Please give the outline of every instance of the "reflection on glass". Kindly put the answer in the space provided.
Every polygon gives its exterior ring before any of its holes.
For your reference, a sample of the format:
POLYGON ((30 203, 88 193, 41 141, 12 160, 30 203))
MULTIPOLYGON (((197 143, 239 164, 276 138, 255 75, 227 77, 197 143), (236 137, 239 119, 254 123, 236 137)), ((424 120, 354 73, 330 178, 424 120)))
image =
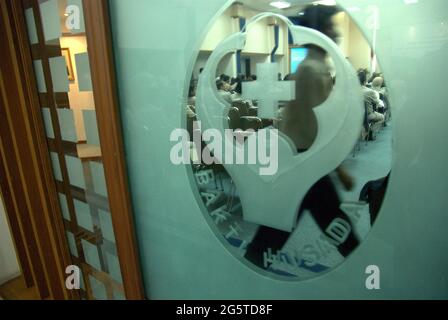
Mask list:
MULTIPOLYGON (((316 277, 342 263, 359 245, 366 236, 376 219, 385 193, 391 168, 391 131, 390 126, 391 110, 384 78, 371 60, 371 48, 349 16, 334 6, 315 5, 306 8, 300 7, 294 9, 301 14, 290 19, 296 24, 316 30, 324 34, 332 41, 336 42, 360 77, 361 84, 352 87, 347 95, 357 91, 364 97, 365 114, 359 139, 352 151, 339 166, 317 181, 306 194, 298 209, 298 218, 293 231, 288 232, 246 221, 237 187, 224 166, 220 164, 207 165, 200 157, 208 144, 192 139, 200 133, 200 127, 198 123, 196 98, 198 79, 207 63, 211 51, 231 33, 223 25, 232 23, 231 8, 219 18, 204 42, 193 72, 186 109, 187 119, 187 129, 191 138, 191 160, 196 184, 207 212, 206 216, 219 236, 227 242, 233 254, 270 274, 298 280, 316 277), (219 26, 228 31, 218 32, 219 26)), ((216 70, 216 91, 218 96, 230 106, 227 119, 229 128, 237 131, 236 140, 242 144, 252 133, 265 128, 275 128, 288 137, 298 154, 307 153, 315 142, 320 130, 315 110, 327 100, 338 80, 338 76, 326 51, 315 45, 297 46, 288 36, 287 26, 281 22, 261 20, 248 32, 245 50, 226 55, 216 70), (285 94, 280 98, 273 116, 266 116, 263 105, 266 99, 251 95, 251 86, 263 84, 266 74, 263 66, 270 63, 277 63, 278 71, 269 75, 272 84, 267 92, 287 92, 288 85, 293 84, 294 96, 285 94), (296 51, 303 55, 299 60, 293 57, 296 51), (282 88, 272 91, 272 86, 282 88)), ((240 18, 240 23, 248 20, 257 12, 247 9, 240 18)), ((292 190, 300 184, 300 180, 289 186, 292 190)), ((259 201, 263 202, 263 195, 259 194, 259 201)))
POLYGON ((53 170, 69 249, 72 257, 72 264, 81 268, 82 277, 81 299, 124 299, 124 293, 109 205, 96 118, 86 38, 81 0, 23 0, 24 6, 39 95, 53 170))

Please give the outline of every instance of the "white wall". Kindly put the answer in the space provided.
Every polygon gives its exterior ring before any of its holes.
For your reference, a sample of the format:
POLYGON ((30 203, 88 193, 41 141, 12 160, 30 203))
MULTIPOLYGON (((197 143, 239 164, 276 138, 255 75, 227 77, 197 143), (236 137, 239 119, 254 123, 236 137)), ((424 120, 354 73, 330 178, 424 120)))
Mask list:
POLYGON ((3 200, 0 194, 0 285, 20 275, 20 270, 11 236, 4 208, 3 200))
MULTIPOLYGON (((290 73, 289 61, 289 34, 287 26, 281 21, 279 25, 280 26, 279 31, 279 46, 275 54, 275 62, 279 64, 279 71, 282 75, 282 79, 283 78, 290 73)), ((270 31, 269 34, 272 39, 272 47, 275 45, 274 31, 270 31)))
POLYGON ((70 85, 68 95, 71 109, 73 110, 78 141, 87 141, 86 136, 84 122, 82 114, 82 110, 89 109, 91 110, 95 108, 94 101, 93 92, 83 92, 79 91, 76 66, 75 55, 81 53, 87 52, 87 44, 85 36, 71 36, 67 37, 61 37, 60 42, 61 48, 69 48, 74 72, 75 76, 75 80, 70 82, 70 85))
MULTIPOLYGON (((370 54, 371 56, 370 46, 356 25, 346 13, 342 12, 335 17, 335 21, 342 35, 340 47, 346 57, 348 57, 356 69, 363 68, 370 68, 371 61, 370 54)), ((249 31, 246 46, 243 52, 243 57, 251 57, 251 73, 255 75, 256 65, 258 63, 270 62, 269 58, 275 44, 273 26, 268 25, 267 19, 259 21, 249 31)), ((239 24, 238 19, 231 18, 231 11, 229 10, 217 19, 217 20, 208 34, 201 48, 197 63, 194 70, 194 77, 196 77, 200 68, 205 66, 208 57, 218 44, 231 34, 238 32, 239 28, 239 24)), ((276 53, 276 60, 280 65, 279 72, 284 76, 289 73, 289 48, 287 26, 282 22, 280 22, 280 40, 279 47, 276 53)), ((231 76, 236 76, 236 67, 235 56, 231 59, 227 59, 221 63, 218 74, 225 73, 231 76)), ((243 13, 246 19, 253 17, 257 12, 246 9, 243 9, 243 13)))
POLYGON ((349 54, 348 56, 355 69, 364 68, 370 69, 371 59, 371 49, 369 44, 361 32, 356 24, 352 21, 350 21, 350 26, 349 33, 350 37, 349 44, 349 54))
MULTIPOLYGON (((243 53, 251 58, 251 73, 256 74, 256 64, 270 62, 270 56, 275 45, 275 39, 274 26, 268 24, 268 20, 265 19, 258 22, 249 29, 246 47, 243 53)), ((276 52, 276 60, 279 64, 279 71, 283 76, 288 69, 289 59, 288 57, 289 51, 288 34, 287 27, 282 21, 279 21, 279 46, 276 52)), ((246 19, 249 19, 259 13, 251 10, 245 10, 246 19)))
POLYGON ((198 78, 200 69, 205 67, 205 65, 210 55, 210 52, 204 52, 200 51, 198 57, 193 72, 193 78, 197 79, 198 78))
POLYGON ((290 73, 289 60, 289 54, 287 55, 283 55, 281 56, 277 55, 276 57, 276 61, 279 65, 279 72, 281 73, 282 77, 282 79, 287 75, 290 73))
MULTIPOLYGON (((251 58, 251 74, 255 73, 255 65, 258 63, 270 62, 269 58, 275 43, 273 26, 268 25, 268 21, 265 19, 253 25, 249 30, 246 45, 243 51, 243 56, 251 58)), ((193 73, 193 77, 197 78, 198 73, 200 68, 204 66, 210 54, 226 37, 239 31, 239 20, 232 17, 230 8, 217 19, 207 35, 202 45, 193 73)), ((276 53, 282 63, 279 72, 285 73, 288 69, 289 58, 283 59, 281 58, 289 53, 287 26, 282 23, 280 25, 280 45, 276 53)), ((225 73, 231 76, 236 76, 236 59, 234 54, 231 58, 227 57, 221 64, 217 74, 225 73)), ((257 12, 246 9, 242 12, 247 20, 257 14, 257 12)))
POLYGON ((359 29, 359 28, 349 16, 345 12, 341 12, 335 17, 335 21, 342 35, 343 36, 339 45, 345 56, 349 58, 355 69, 364 68, 370 69, 371 59, 371 49, 369 44, 359 29))
POLYGON ((217 75, 218 76, 222 74, 224 74, 228 75, 232 77, 236 77, 237 73, 237 71, 236 54, 234 54, 230 53, 224 57, 218 66, 217 75))
POLYGON ((238 19, 231 18, 230 10, 227 11, 219 17, 217 19, 207 35, 201 47, 201 51, 213 51, 221 41, 239 30, 239 24, 238 19))
POLYGON ((335 18, 335 21, 340 32, 342 36, 341 42, 340 42, 339 46, 346 57, 349 57, 350 51, 349 47, 350 45, 350 19, 348 15, 344 12, 340 12, 342 13, 337 14, 335 18))
POLYGON ((270 61, 270 55, 252 55, 250 56, 251 60, 251 73, 252 75, 256 75, 257 73, 257 64, 269 63, 270 61))
MULTIPOLYGON (((217 76, 222 74, 226 74, 233 77, 236 76, 236 59, 235 54, 230 54, 223 58, 218 67, 217 72, 217 76)), ((207 51, 200 51, 193 72, 193 78, 198 80, 200 69, 205 67, 207 61, 211 54, 211 52, 207 51)))
MULTIPOLYGON (((266 20, 262 20, 250 26, 248 30, 248 34, 245 49, 244 47, 243 53, 258 54, 270 54, 272 50, 274 45, 273 41, 270 41, 270 38, 273 38, 273 31, 272 27, 268 26, 267 22, 266 20)), ((247 19, 251 17, 248 15, 247 19)))

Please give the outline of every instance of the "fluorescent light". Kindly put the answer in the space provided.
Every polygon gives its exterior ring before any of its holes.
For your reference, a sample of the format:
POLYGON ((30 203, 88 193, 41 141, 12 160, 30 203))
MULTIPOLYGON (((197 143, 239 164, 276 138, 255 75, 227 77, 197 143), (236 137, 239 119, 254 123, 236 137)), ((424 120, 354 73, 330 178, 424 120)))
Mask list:
POLYGON ((275 2, 271 2, 270 5, 279 9, 285 9, 291 7, 291 3, 284 1, 273 1, 275 2))
POLYGON ((354 6, 355 7, 349 7, 347 10, 350 12, 358 12, 362 10, 358 7, 354 6))
POLYGON ((315 5, 319 4, 322 5, 332 6, 336 5, 336 1, 334 0, 322 0, 314 2, 315 5))
POLYGON ((407 4, 414 4, 418 3, 418 0, 404 0, 404 3, 407 4))

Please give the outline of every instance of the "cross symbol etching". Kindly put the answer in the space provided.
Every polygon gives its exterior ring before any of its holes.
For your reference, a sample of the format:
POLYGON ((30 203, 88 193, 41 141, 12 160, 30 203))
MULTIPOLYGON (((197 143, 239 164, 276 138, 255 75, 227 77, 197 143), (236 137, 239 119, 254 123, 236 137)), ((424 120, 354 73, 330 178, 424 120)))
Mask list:
POLYGON ((291 101, 295 99, 295 81, 278 81, 278 64, 274 63, 257 64, 257 73, 258 79, 254 82, 243 82, 243 98, 249 100, 258 100, 258 117, 265 119, 273 119, 277 117, 278 103, 281 101, 291 101))

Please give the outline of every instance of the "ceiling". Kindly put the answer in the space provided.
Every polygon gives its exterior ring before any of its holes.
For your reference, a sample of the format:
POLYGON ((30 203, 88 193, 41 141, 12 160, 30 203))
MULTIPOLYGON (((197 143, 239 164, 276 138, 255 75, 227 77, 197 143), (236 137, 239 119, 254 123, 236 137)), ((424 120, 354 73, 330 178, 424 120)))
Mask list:
POLYGON ((268 11, 282 14, 288 16, 292 15, 296 15, 304 7, 304 3, 310 2, 306 0, 287 0, 292 4, 290 8, 286 9, 277 9, 269 4, 275 0, 237 0, 242 3, 249 8, 258 11, 268 11))
POLYGON ((302 11, 305 6, 311 2, 322 3, 327 4, 331 4, 335 1, 327 0, 316 1, 308 0, 284 0, 291 3, 291 7, 287 9, 277 9, 269 4, 275 0, 236 0, 251 9, 258 11, 268 11, 282 14, 286 16, 293 16, 297 15, 301 11, 302 11))

